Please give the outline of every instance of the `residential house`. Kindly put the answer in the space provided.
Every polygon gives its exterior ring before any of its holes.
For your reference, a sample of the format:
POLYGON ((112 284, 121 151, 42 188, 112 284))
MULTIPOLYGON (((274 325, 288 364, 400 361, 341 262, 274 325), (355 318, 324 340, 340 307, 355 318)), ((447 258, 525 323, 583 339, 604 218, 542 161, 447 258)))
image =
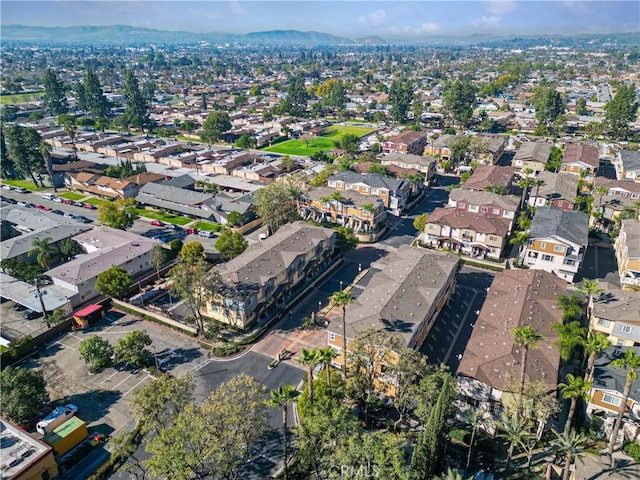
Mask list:
POLYGON ((615 253, 618 265, 618 270, 620 277, 620 281, 622 289, 630 289, 636 291, 640 288, 640 220, 628 219, 622 219, 620 231, 614 245, 615 253))
POLYGON ((640 151, 623 149, 618 154, 614 159, 613 162, 616 172, 616 179, 621 180, 640 182, 640 151))
POLYGON ((353 190, 365 195, 374 195, 382 198, 385 208, 395 215, 400 215, 405 207, 411 191, 411 186, 409 181, 405 179, 397 179, 378 174, 361 174, 349 171, 341 171, 328 178, 328 186, 339 191, 353 190))
MULTIPOLYGON (((595 418, 610 436, 612 432, 613 424, 621 409, 627 377, 627 372, 623 369, 617 368, 612 365, 613 361, 624 357, 626 350, 632 349, 640 356, 640 347, 628 347, 612 346, 597 356, 594 365, 593 385, 589 393, 586 414, 589 419, 595 418)), ((638 380, 635 380, 629 393, 623 417, 623 427, 621 431, 622 440, 627 439, 632 441, 640 438, 640 391, 637 387, 638 380)))
POLYGON ((463 402, 474 407, 480 407, 492 413, 495 419, 499 418, 502 406, 511 402, 518 391, 521 366, 521 348, 515 341, 514 328, 529 326, 543 336, 536 349, 529 349, 525 369, 525 386, 540 381, 548 394, 555 397, 560 363, 559 351, 555 344, 559 339, 557 331, 552 326, 554 322, 562 323, 562 310, 556 307, 556 295, 567 292, 567 282, 541 270, 512 270, 497 272, 488 290, 487 297, 473 327, 472 333, 466 345, 457 373, 458 392, 463 402))
POLYGON ((591 183, 596 175, 599 165, 599 149, 597 143, 591 144, 583 144, 571 143, 566 145, 562 159, 560 171, 580 177, 585 181, 591 183))
POLYGON ((452 190, 449 196, 448 206, 461 210, 476 214, 483 214, 488 216, 504 218, 510 220, 509 231, 519 206, 520 200, 517 196, 511 195, 501 195, 496 193, 479 190, 472 190, 464 188, 458 188, 452 190))
POLYGON ((604 290, 598 295, 594 295, 590 301, 589 310, 590 330, 606 334, 614 346, 640 346, 640 296, 629 291, 622 290, 615 284, 604 282, 599 282, 599 286, 604 290))
POLYGON ((328 222, 348 227, 356 234, 368 234, 382 231, 386 225, 387 213, 382 199, 368 195, 363 195, 355 191, 345 191, 344 194, 328 187, 317 187, 306 190, 299 199, 299 212, 302 219, 321 223, 328 222))
POLYGON ((521 254, 524 264, 533 269, 540 269, 552 273, 571 283, 582 262, 588 243, 588 215, 580 211, 566 211, 547 206, 543 206, 536 209, 531 225, 529 240, 521 254))
POLYGON ((423 155, 428 156, 432 156, 438 158, 442 161, 447 161, 451 159, 451 151, 449 147, 450 142, 457 136, 449 134, 443 134, 426 145, 424 151, 423 155))
POLYGON ((548 171, 541 171, 535 180, 543 182, 541 185, 532 187, 528 199, 528 203, 530 207, 551 206, 563 210, 569 211, 573 210, 577 194, 579 181, 578 177, 572 174, 564 172, 560 172, 556 173, 548 171))
POLYGON ((507 141, 506 137, 498 135, 479 135, 476 137, 480 139, 486 144, 486 151, 477 154, 473 156, 473 161, 479 164, 490 165, 496 165, 502 157, 507 141))
POLYGON ((517 151, 513 160, 513 166, 519 168, 522 172, 526 169, 531 169, 536 173, 544 171, 546 164, 550 157, 552 145, 545 141, 539 141, 535 142, 524 142, 517 151))
POLYGON ((254 324, 259 319, 275 313, 292 297, 300 293, 309 280, 322 273, 333 261, 335 243, 337 235, 335 231, 327 228, 313 226, 303 221, 299 221, 282 226, 271 236, 251 245, 240 255, 225 263, 213 267, 221 276, 223 282, 221 293, 202 310, 203 314, 217 321, 244 329, 254 324))
POLYGON ((499 259, 502 255, 510 229, 512 223, 511 219, 495 216, 489 216, 456 208, 437 208, 428 216, 423 237, 424 244, 437 248, 446 248, 474 257, 499 259))
MULTIPOLYGON (((451 253, 440 253, 404 245, 390 257, 383 270, 374 272, 365 288, 347 308, 346 323, 346 348, 348 352, 351 341, 371 329, 384 331, 391 335, 398 335, 405 345, 416 350, 420 349, 439 313, 449 300, 455 288, 455 276, 458 270, 459 258, 451 253)), ((345 343, 341 318, 329 323, 328 329, 328 345, 336 351, 335 365, 341 365, 344 361, 345 343)))
POLYGON ((416 170, 424 175, 424 185, 429 186, 436 180, 436 169, 437 161, 432 156, 424 157, 426 156, 398 153, 391 153, 381 159, 381 164, 385 166, 395 166, 404 169, 409 169, 416 170))
POLYGON ((618 180, 601 177, 595 177, 594 188, 601 187, 607 187, 607 192, 603 195, 597 192, 593 192, 594 200, 592 211, 591 224, 598 224, 606 231, 612 228, 616 223, 619 217, 625 212, 635 212, 637 218, 640 207, 640 182, 631 182, 623 180, 618 180), (597 218, 592 214, 597 211, 597 218))
POLYGON ((36 480, 54 478, 59 478, 59 472, 52 448, 20 428, 0 417, 0 442, 2 446, 2 478, 17 480, 36 480))
POLYGON ((418 155, 422 155, 427 144, 427 134, 423 132, 417 132, 410 129, 406 129, 400 133, 383 141, 382 149, 384 154, 395 153, 401 153, 418 155))
POLYGON ((482 165, 478 165, 469 178, 461 187, 474 190, 486 190, 497 189, 504 190, 506 194, 512 191, 515 174, 515 169, 508 166, 482 165))
POLYGON ((169 181, 160 183, 149 183, 143 186, 135 198, 139 204, 146 205, 202 219, 213 219, 216 208, 214 196, 208 193, 195 191, 171 185, 169 181))
POLYGON ((153 269, 151 258, 151 251, 159 242, 137 234, 112 228, 105 226, 101 226, 72 237, 83 249, 87 253, 46 272, 55 284, 74 292, 73 304, 81 304, 97 296, 98 292, 95 287, 98 275, 113 266, 121 267, 134 278, 144 275, 153 269))
POLYGON ((121 179, 85 172, 74 173, 70 172, 65 175, 65 185, 72 190, 94 195, 113 199, 118 198, 134 198, 138 192, 139 186, 135 183, 126 179, 121 179))

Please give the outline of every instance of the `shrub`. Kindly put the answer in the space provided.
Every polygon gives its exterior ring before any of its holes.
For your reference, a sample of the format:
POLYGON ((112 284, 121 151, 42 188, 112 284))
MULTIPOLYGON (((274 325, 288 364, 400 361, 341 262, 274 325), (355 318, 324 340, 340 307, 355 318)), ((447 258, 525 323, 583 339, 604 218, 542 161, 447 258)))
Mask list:
POLYGON ((626 454, 633 458, 634 461, 639 462, 640 462, 640 443, 634 442, 635 443, 630 443, 625 446, 624 450, 626 454))

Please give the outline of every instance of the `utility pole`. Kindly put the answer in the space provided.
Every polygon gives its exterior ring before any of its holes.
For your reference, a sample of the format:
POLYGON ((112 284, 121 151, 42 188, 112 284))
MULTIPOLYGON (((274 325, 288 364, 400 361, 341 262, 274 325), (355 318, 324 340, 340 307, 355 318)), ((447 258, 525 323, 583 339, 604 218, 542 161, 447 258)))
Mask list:
POLYGON ((35 277, 35 286, 37 291, 38 292, 34 295, 38 297, 40 302, 43 313, 44 320, 48 328, 51 328, 51 325, 50 325, 48 320, 47 313, 44 302, 42 297, 43 293, 40 289, 40 282, 41 278, 39 274, 38 276, 35 277))

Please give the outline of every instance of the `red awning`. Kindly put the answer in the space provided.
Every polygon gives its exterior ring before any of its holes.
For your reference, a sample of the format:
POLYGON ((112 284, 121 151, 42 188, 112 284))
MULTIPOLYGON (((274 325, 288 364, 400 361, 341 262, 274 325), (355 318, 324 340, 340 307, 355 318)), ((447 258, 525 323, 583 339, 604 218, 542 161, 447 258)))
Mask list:
POLYGON ((89 316, 90 315, 99 311, 103 308, 103 305, 97 304, 92 304, 74 313, 74 316, 83 317, 89 316))

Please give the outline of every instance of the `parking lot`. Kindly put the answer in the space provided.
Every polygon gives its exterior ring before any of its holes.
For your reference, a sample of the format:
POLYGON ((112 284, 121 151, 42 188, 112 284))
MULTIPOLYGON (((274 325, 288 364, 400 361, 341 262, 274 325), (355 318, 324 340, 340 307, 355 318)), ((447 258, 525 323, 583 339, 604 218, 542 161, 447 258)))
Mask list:
POLYGON ((87 422, 90 428, 109 434, 120 429, 132 420, 128 405, 129 400, 134 390, 153 378, 144 370, 108 368, 98 374, 89 374, 87 367, 78 355, 78 346, 81 341, 93 335, 97 335, 107 340, 113 345, 122 337, 132 330, 146 330, 153 342, 149 349, 156 352, 161 367, 179 376, 207 361, 207 353, 196 341, 167 328, 111 310, 106 318, 90 329, 67 333, 21 365, 28 368, 37 368, 43 371, 52 402, 59 404, 73 403, 79 408, 78 416, 87 422))

